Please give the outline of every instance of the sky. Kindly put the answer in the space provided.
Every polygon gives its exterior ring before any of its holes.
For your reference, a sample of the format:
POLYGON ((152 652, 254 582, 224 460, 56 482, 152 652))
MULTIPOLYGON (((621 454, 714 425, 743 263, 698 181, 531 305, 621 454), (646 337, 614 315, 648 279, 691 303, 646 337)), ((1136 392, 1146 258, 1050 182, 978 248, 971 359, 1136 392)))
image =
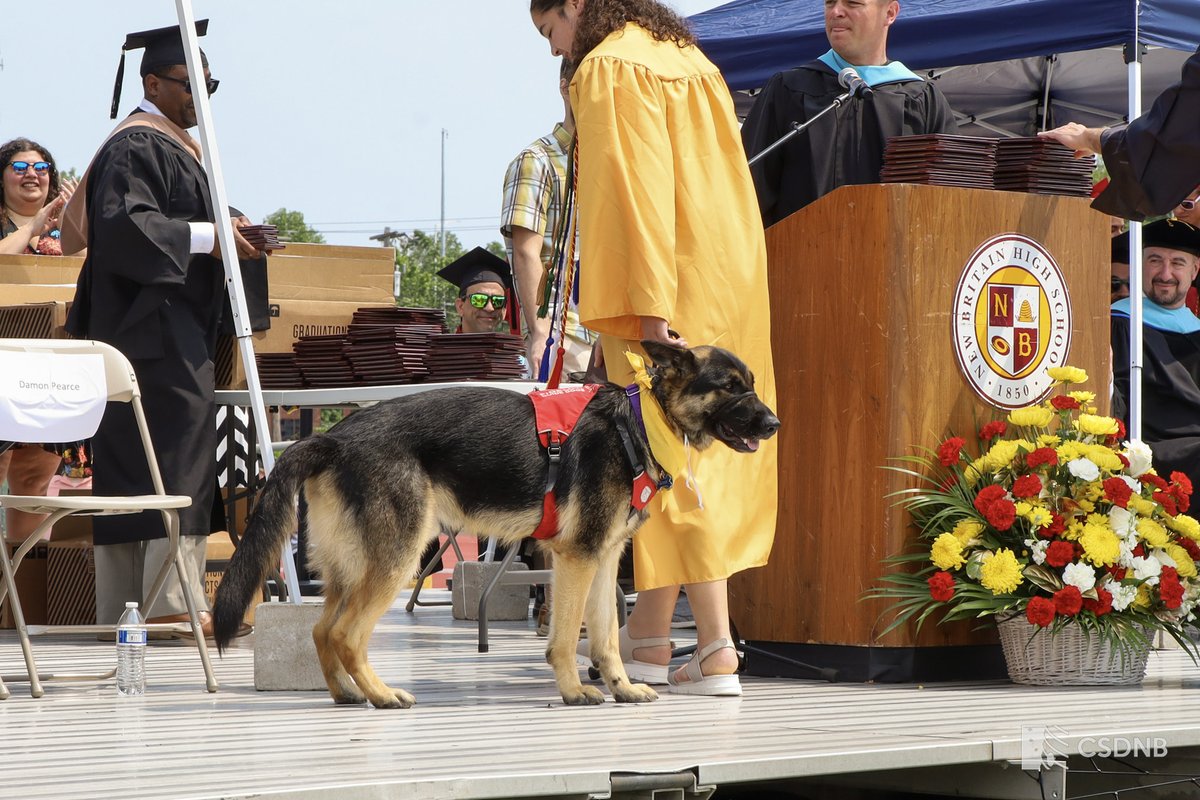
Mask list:
MULTIPOLYGON (((469 247, 497 240, 503 177, 508 163, 525 145, 550 132, 564 111, 557 90, 558 60, 531 24, 526 0, 192 0, 194 18, 211 18, 208 35, 200 40, 213 74, 222 83, 211 102, 216 141, 229 201, 256 222, 280 207, 296 210, 332 244, 375 245, 368 237, 385 229, 436 231, 441 213, 442 134, 445 128, 445 227, 469 247)), ((108 118, 116 69, 125 33, 177 24, 176 0, 58 0, 51 6, 0 28, 0 141, 25 136, 48 148, 60 169, 83 169, 116 122, 108 118)), ((140 99, 139 54, 130 53, 118 117, 128 114, 140 99)), ((671 0, 669 4, 686 16, 720 5, 722 0, 671 0)))

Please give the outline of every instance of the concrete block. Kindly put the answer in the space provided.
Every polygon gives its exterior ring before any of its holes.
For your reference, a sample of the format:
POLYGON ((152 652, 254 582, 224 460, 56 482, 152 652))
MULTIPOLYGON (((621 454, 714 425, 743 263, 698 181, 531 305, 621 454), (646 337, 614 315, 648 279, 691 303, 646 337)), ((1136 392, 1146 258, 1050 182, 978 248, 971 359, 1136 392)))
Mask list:
MULTIPOLYGON (((453 573, 452 604, 453 618, 460 620, 477 620, 479 601, 483 591, 502 564, 498 562, 469 561, 455 564, 453 573)), ((494 621, 512 621, 529 619, 530 591, 528 581, 508 583, 502 578, 488 599, 487 618, 494 621)), ((514 561, 509 568, 510 574, 529 570, 526 564, 514 561)))
POLYGON ((309 603, 297 604, 278 602, 266 602, 258 605, 255 612, 254 675, 255 688, 261 691, 327 691, 312 637, 312 630, 324 609, 323 603, 309 603))

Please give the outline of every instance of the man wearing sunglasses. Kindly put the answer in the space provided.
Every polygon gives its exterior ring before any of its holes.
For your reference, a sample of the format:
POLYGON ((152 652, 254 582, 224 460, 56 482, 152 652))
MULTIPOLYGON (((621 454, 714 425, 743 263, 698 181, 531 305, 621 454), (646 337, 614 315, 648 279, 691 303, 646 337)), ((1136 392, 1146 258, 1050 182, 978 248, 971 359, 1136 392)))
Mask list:
POLYGON ((505 261, 481 247, 476 247, 438 272, 439 276, 459 288, 459 292, 454 304, 461 321, 459 333, 495 333, 502 321, 508 321, 511 333, 520 335, 519 316, 513 300, 511 269, 505 261))
MULTIPOLYGON (((112 343, 131 360, 141 388, 144 408, 167 493, 192 497, 191 507, 180 510, 181 549, 195 588, 203 586, 206 538, 212 529, 213 498, 216 486, 214 376, 215 345, 225 300, 224 277, 200 146, 186 131, 197 123, 193 86, 188 79, 182 37, 178 26, 129 34, 123 47, 112 110, 115 117, 120 96, 126 50, 145 48, 140 70, 143 97, 135 112, 124 120, 98 150, 64 214, 63 237, 89 248, 66 327, 73 335, 112 343)), ((168 551, 160 514, 97 518, 94 524, 98 623, 114 623, 128 599, 143 599, 168 551)), ((99 464, 92 481, 97 495, 132 495, 153 493, 145 462, 128 443, 139 435, 130 413, 107 412, 93 441, 93 455, 99 464)), ((152 623, 186 621, 184 592, 173 571, 157 601, 145 612, 152 623)), ((262 256, 236 229, 249 220, 235 219, 235 245, 242 259, 262 256)), ((216 88, 204 59, 204 73, 208 92, 216 88)), ((197 34, 205 34, 207 19, 196 23, 197 34)), ((206 608, 201 591, 196 603, 206 608)))

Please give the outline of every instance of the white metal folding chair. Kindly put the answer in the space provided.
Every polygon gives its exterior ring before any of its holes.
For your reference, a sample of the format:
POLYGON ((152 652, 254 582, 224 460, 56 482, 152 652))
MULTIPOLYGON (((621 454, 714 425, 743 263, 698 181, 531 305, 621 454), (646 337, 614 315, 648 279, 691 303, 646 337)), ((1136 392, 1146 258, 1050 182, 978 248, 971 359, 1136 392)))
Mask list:
MULTIPOLYGON (((52 526, 65 517, 73 515, 110 515, 157 511, 162 515, 171 548, 145 600, 143 608, 149 608, 159 594, 173 565, 183 586, 190 620, 190 626, 203 666, 208 692, 215 692, 219 688, 212 669, 194 598, 194 580, 188 575, 179 547, 179 526, 178 509, 191 506, 191 497, 166 494, 143 410, 136 376, 128 360, 112 346, 94 341, 26 339, 0 339, 0 355, 30 353, 44 360, 69 355, 101 358, 107 402, 126 402, 131 404, 154 488, 152 495, 110 497, 96 496, 40 497, 0 495, 0 510, 9 508, 33 514, 49 515, 10 557, 8 541, 0 535, 0 603, 8 597, 28 675, 0 676, 0 700, 7 699, 10 693, 3 681, 29 681, 33 697, 43 696, 42 680, 106 680, 115 676, 115 670, 98 674, 39 674, 29 636, 47 633, 71 633, 92 634, 114 631, 116 625, 49 625, 27 626, 13 576, 25 556, 38 541, 47 537, 52 526)), ((32 443, 63 440, 44 438, 40 429, 32 424, 28 429, 2 435, 0 438, 32 443)), ((189 626, 165 624, 147 626, 150 630, 185 631, 189 626)), ((95 432, 98 416, 88 430, 77 438, 85 438, 95 432)), ((0 397, 0 401, 7 402, 13 399, 0 397)))

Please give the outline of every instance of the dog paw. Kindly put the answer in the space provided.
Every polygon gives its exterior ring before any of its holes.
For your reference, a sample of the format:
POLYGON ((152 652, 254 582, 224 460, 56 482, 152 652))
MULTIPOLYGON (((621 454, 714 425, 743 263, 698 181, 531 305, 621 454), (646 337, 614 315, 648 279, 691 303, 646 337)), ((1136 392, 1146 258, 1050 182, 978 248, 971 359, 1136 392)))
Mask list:
POLYGON ((367 698, 363 693, 356 691, 342 691, 331 694, 335 703, 341 705, 341 704, 350 705, 358 705, 367 703, 367 698))
POLYGON ((562 693, 563 700, 566 705, 576 706, 587 705, 596 705, 603 704, 605 700, 605 696, 598 688, 591 686, 581 686, 574 691, 562 693))
POLYGON ((633 684, 626 686, 617 688, 613 693, 614 701, 621 703, 643 703, 652 702, 658 699, 658 695, 656 691, 646 684, 633 684))
POLYGON ((416 702, 416 698, 410 693, 402 689, 391 689, 392 695, 383 695, 377 699, 372 697, 371 704, 377 708, 397 709, 406 709, 412 707, 416 702))

